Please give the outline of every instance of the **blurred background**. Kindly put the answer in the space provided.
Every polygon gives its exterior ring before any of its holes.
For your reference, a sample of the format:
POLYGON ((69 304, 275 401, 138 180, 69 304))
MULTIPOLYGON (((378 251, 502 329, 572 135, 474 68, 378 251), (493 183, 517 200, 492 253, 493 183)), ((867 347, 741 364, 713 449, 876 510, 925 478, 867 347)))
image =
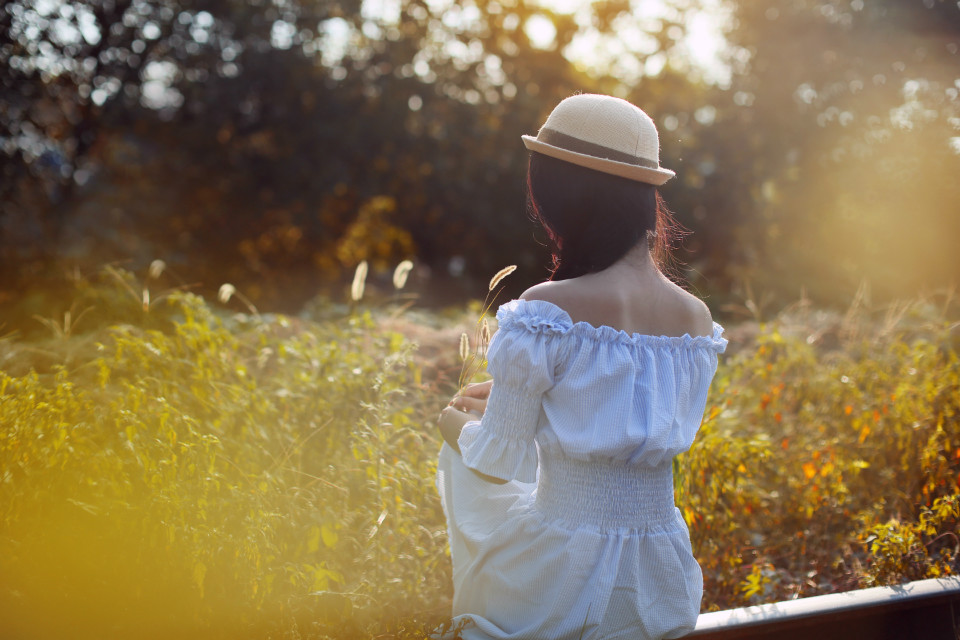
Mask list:
POLYGON ((960 4, 950 0, 7 0, 0 4, 0 636, 23 638, 421 639, 449 616, 451 592, 445 521, 434 483, 439 439, 430 427, 484 346, 479 316, 492 274, 516 264, 497 303, 548 276, 547 240, 525 212, 523 133, 534 133, 558 101, 578 91, 623 96, 651 114, 661 132, 661 164, 678 172, 662 193, 689 233, 676 253, 675 276, 709 303, 730 338, 695 447, 675 467, 677 493, 705 579, 705 611, 960 573, 960 378, 956 290, 960 273, 960 4), (473 353, 457 358, 463 330, 473 332, 473 353))
POLYGON ((679 220, 692 232, 678 252, 678 275, 714 306, 746 301, 775 308, 805 295, 820 305, 844 307, 863 284, 879 302, 955 285, 960 267, 960 5, 947 0, 384 0, 9 0, 0 12, 0 313, 28 316, 68 279, 112 264, 143 273, 156 258, 182 283, 207 293, 230 281, 260 308, 292 312, 320 294, 341 298, 359 261, 370 262, 369 287, 388 282, 396 263, 410 258, 416 265, 410 284, 425 304, 448 304, 483 295, 488 278, 505 264, 519 265, 509 284, 516 292, 546 277, 550 257, 525 211, 523 184, 527 156, 519 135, 535 132, 557 101, 576 92, 604 92, 627 98, 651 114, 661 133, 661 163, 679 174, 662 191, 679 220))

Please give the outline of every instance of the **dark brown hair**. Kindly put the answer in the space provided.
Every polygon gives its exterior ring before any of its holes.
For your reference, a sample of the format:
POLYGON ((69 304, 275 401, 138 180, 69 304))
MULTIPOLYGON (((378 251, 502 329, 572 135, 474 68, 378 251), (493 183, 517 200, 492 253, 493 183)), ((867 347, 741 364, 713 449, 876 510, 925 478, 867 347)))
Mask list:
POLYGON ((667 265, 672 244, 680 235, 681 227, 676 223, 655 186, 585 168, 534 152, 530 156, 527 178, 527 204, 530 215, 544 227, 552 244, 553 266, 551 280, 562 280, 604 270, 615 263, 640 242, 646 242, 649 230, 657 233, 651 252, 655 263, 662 268, 667 265))

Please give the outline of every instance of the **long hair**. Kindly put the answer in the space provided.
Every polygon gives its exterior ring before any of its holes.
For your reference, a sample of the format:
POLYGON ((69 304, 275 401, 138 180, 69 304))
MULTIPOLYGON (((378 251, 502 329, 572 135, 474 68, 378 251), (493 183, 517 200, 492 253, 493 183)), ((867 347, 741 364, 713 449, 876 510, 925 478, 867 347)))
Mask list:
POLYGON ((553 266, 551 280, 562 280, 604 270, 615 263, 640 242, 647 242, 648 232, 656 232, 655 242, 651 250, 654 261, 661 269, 668 265, 670 248, 682 229, 674 220, 655 186, 585 168, 534 152, 530 156, 527 178, 527 204, 530 215, 543 226, 551 242, 553 266))

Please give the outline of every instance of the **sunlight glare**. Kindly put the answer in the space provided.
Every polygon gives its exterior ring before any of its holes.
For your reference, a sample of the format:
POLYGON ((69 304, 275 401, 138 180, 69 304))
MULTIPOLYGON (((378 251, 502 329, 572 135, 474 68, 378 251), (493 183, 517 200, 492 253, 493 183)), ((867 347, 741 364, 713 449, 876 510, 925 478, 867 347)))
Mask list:
POLYGON ((576 13, 584 7, 590 4, 584 0, 540 0, 537 4, 558 14, 571 15, 576 13))
POLYGON ((524 31, 527 36, 535 47, 542 49, 548 49, 553 43, 556 36, 556 29, 551 20, 542 14, 534 14, 528 18, 524 24, 524 31))
POLYGON ((729 82, 730 68, 719 58, 726 44, 723 31, 730 17, 714 2, 705 2, 704 10, 695 13, 687 25, 687 32, 684 44, 694 66, 700 68, 707 79, 724 84, 729 82))
MULTIPOLYGON (((570 16, 580 29, 563 51, 563 56, 588 72, 612 75, 627 83, 635 82, 645 75, 650 76, 659 74, 669 65, 683 73, 689 72, 706 82, 721 85, 729 84, 731 69, 722 57, 728 47, 724 34, 730 23, 730 11, 721 0, 700 0, 696 3, 667 0, 630 0, 630 10, 614 20, 612 34, 599 34, 593 27, 592 0, 533 0, 534 4, 553 14, 570 16), (652 34, 661 29, 663 19, 678 21, 686 18, 686 33, 669 52, 657 51, 657 40, 652 34)), ((472 3, 460 3, 453 0, 425 0, 432 14, 441 16, 442 24, 453 30, 466 29, 482 20, 477 6, 472 3)), ((534 13, 525 20, 521 27, 534 47, 545 50, 556 46, 557 29, 547 14, 534 13)), ((399 24, 399 0, 362 0, 362 15, 385 26, 399 24)), ((320 50, 326 59, 336 59, 343 47, 343 34, 333 33, 340 29, 325 28, 325 40, 320 50)), ((447 37, 436 40, 440 47, 447 37)))
POLYGON ((390 24, 394 24, 399 22, 402 7, 399 0, 364 0, 361 5, 361 16, 369 20, 381 20, 390 24))
POLYGON ((591 0, 537 0, 538 5, 559 14, 572 15, 580 30, 563 52, 567 58, 587 69, 610 72, 627 81, 634 81, 642 75, 658 75, 672 59, 681 68, 690 68, 705 81, 723 85, 729 83, 730 69, 721 57, 727 45, 724 35, 730 21, 729 9, 719 0, 702 0, 687 14, 686 35, 679 43, 678 51, 668 57, 656 51, 656 40, 650 33, 664 19, 680 19, 676 5, 668 0, 632 0, 630 14, 623 14, 613 22, 615 34, 601 35, 591 28, 591 0), (631 63, 624 63, 629 58, 635 58, 631 63), (682 59, 674 60, 677 53, 682 59), (640 64, 645 58, 647 64, 640 64))

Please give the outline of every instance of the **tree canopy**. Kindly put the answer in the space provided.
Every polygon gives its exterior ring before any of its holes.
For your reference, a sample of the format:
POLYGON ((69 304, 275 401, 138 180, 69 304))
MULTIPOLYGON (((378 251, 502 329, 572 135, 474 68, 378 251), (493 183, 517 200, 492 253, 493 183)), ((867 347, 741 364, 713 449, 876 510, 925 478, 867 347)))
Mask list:
POLYGON ((160 257, 186 280, 214 288, 226 280, 243 287, 255 301, 282 307, 297 306, 328 284, 342 282, 362 259, 381 272, 410 257, 435 279, 462 274, 483 280, 505 264, 519 264, 518 284, 545 277, 548 260, 539 235, 524 213, 525 155, 518 136, 534 132, 558 100, 578 91, 620 94, 652 114, 661 132, 661 162, 679 173, 662 191, 681 222, 694 232, 679 252, 681 277, 722 303, 750 284, 782 300, 796 299, 802 289, 827 301, 843 300, 863 281, 890 298, 956 282, 960 160, 960 9, 953 1, 775 0, 770 2, 665 0, 656 13, 628 0, 584 3, 572 14, 564 6, 520 0, 322 2, 307 0, 13 0, 0 9, 0 286, 8 300, 46 274, 74 265, 89 269, 113 260, 130 260, 137 269, 160 257), (711 78, 686 54, 701 16, 711 15, 728 42, 722 55, 729 77, 711 78), (572 55, 588 47, 593 64, 572 55))

